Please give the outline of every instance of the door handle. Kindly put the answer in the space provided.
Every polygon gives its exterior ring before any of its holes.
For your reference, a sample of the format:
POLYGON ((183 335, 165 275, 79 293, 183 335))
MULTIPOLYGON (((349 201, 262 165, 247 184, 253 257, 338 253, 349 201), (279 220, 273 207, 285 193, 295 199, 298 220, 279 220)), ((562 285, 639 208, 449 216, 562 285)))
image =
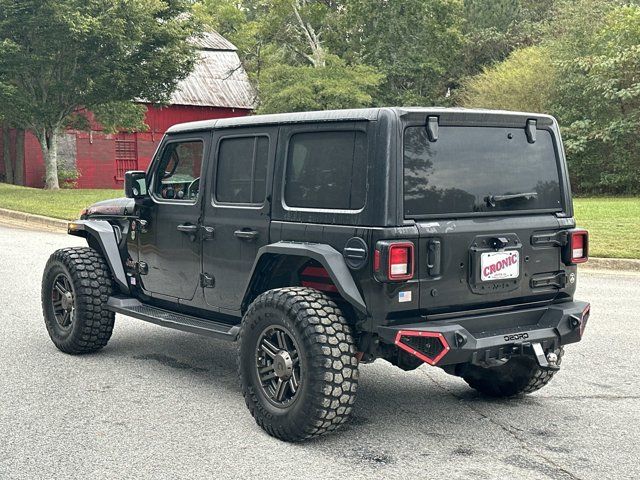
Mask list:
POLYGON ((198 226, 196 225, 186 224, 182 224, 177 226, 177 230, 184 233, 192 234, 196 234, 198 230, 198 226))
POLYGON ((234 235, 238 238, 242 240, 252 240, 256 239, 259 235, 259 231, 249 230, 235 230, 234 235))

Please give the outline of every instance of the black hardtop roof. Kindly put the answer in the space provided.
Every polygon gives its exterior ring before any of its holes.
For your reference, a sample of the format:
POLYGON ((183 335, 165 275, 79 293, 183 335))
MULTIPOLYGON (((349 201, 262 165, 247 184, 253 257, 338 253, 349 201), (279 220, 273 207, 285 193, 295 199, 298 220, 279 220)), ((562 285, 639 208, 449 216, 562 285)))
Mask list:
POLYGON ((301 112, 246 116, 190 122, 174 125, 167 130, 168 134, 236 127, 316 122, 356 121, 374 121, 379 119, 381 115, 393 116, 408 119, 422 117, 426 114, 438 116, 441 122, 455 124, 463 121, 466 125, 487 125, 491 124, 510 125, 524 125, 528 119, 536 119, 541 125, 552 125, 555 121, 553 117, 543 114, 494 110, 432 107, 386 107, 382 108, 370 108, 301 112))

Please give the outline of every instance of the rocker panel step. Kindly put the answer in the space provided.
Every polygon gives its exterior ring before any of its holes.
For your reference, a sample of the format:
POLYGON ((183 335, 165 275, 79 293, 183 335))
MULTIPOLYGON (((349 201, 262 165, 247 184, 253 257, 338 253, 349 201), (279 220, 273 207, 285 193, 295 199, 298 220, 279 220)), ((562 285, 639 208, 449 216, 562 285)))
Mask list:
POLYGON ((115 312, 132 317, 158 325, 179 330, 231 341, 235 341, 239 333, 240 325, 230 325, 170 311, 153 306, 145 304, 134 298, 114 296, 116 297, 110 297, 107 303, 107 308, 115 312))

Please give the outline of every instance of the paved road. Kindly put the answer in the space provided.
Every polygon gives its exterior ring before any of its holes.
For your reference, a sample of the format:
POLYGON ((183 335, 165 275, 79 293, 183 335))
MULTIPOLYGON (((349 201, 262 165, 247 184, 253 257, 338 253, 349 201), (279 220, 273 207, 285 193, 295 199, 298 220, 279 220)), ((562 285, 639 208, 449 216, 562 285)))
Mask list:
POLYGON ((585 341, 568 348, 563 369, 547 388, 519 401, 493 401, 480 398, 458 379, 426 366, 408 374, 382 361, 362 367, 359 397, 352 423, 340 433, 300 445, 285 444, 268 437, 254 423, 244 405, 235 376, 235 349, 232 345, 119 317, 110 345, 98 354, 76 358, 58 352, 49 340, 43 324, 40 307, 40 277, 48 255, 57 248, 80 243, 70 236, 0 226, 0 478, 133 478, 140 479, 253 478, 272 479, 307 478, 509 478, 600 479, 640 477, 640 402, 639 347, 640 276, 599 273, 581 273, 578 297, 592 300, 593 312, 585 341))

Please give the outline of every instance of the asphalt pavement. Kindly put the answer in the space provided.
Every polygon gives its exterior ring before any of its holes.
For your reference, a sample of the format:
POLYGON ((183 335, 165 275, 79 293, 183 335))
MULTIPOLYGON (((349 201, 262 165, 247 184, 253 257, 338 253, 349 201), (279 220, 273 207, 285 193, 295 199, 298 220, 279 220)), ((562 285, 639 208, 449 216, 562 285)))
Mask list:
POLYGON ((57 351, 46 334, 40 306, 40 284, 43 267, 50 253, 61 247, 82 244, 83 240, 59 234, 0 225, 0 479, 198 479, 390 478, 442 479, 513 478, 550 479, 640 479, 640 274, 587 271, 579 273, 577 298, 592 301, 592 313, 584 341, 567 347, 562 370, 546 388, 523 399, 506 401, 481 398, 461 380, 427 365, 407 374, 383 361, 361 366, 361 380, 352 422, 337 433, 302 444, 289 444, 273 439, 257 427, 244 405, 235 370, 235 345, 167 329, 118 315, 111 343, 96 355, 70 356, 57 351))

